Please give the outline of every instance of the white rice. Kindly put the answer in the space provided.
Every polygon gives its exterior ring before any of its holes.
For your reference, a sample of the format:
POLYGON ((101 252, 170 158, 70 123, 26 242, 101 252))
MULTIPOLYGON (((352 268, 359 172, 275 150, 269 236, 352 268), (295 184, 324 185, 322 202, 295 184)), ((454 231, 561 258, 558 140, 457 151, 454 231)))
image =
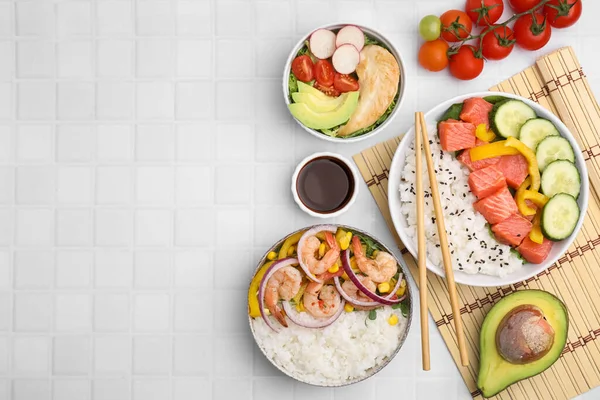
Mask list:
MULTIPOLYGON (((452 153, 442 151, 435 126, 428 126, 428 131, 434 134, 430 143, 445 221, 451 255, 453 259, 453 269, 472 274, 480 273, 503 277, 521 268, 523 264, 520 258, 511 251, 511 247, 498 243, 490 233, 487 223, 483 216, 474 210, 472 205, 477 199, 470 191, 468 184, 469 170, 458 161, 452 153)), ((415 149, 413 141, 407 154, 400 187, 401 211, 406 217, 408 225, 407 232, 416 247, 417 237, 416 196, 415 149)), ((425 197, 425 227, 427 242, 427 256, 434 265, 442 267, 442 259, 429 181, 424 154, 423 157, 423 181, 425 197)))
POLYGON ((377 319, 369 320, 367 311, 343 312, 333 324, 321 329, 311 329, 298 326, 289 321, 289 327, 277 332, 272 331, 261 318, 255 318, 252 322, 257 342, 271 360, 291 376, 308 383, 333 386, 343 384, 366 375, 368 370, 379 365, 396 350, 407 325, 407 319, 403 317, 399 309, 395 310, 388 306, 377 309, 377 319), (388 323, 388 318, 395 313, 400 321, 394 327, 388 323))

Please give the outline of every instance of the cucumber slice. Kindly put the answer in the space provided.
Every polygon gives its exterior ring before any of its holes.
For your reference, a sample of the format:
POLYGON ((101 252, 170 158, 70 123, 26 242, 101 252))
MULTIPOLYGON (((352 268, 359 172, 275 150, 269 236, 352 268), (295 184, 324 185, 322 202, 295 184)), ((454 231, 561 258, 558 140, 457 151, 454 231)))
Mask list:
POLYGON ((544 171, 547 166, 554 161, 559 160, 567 160, 571 162, 575 162, 575 157, 574 152, 568 140, 559 136, 549 136, 538 143, 536 150, 536 157, 540 171, 544 171))
POLYGON ((512 137, 519 138, 519 132, 522 125, 528 120, 537 117, 534 110, 523 102, 521 101, 511 99, 495 104, 490 114, 491 126, 492 130, 497 134, 505 138, 512 137))
POLYGON ((519 140, 522 142, 532 150, 535 151, 539 143, 548 136, 559 136, 559 133, 555 126, 548 120, 541 118, 536 118, 526 121, 520 129, 519 140))
POLYGON ((560 193, 551 198, 542 210, 541 223, 542 232, 544 236, 553 241, 559 241, 568 238, 574 231, 580 216, 580 209, 577 202, 573 196, 564 193, 560 193))
POLYGON ((572 162, 564 160, 557 160, 548 165, 542 175, 541 180, 541 187, 542 191, 546 196, 551 197, 559 193, 565 193, 577 198, 580 192, 581 180, 579 172, 575 165, 572 162))

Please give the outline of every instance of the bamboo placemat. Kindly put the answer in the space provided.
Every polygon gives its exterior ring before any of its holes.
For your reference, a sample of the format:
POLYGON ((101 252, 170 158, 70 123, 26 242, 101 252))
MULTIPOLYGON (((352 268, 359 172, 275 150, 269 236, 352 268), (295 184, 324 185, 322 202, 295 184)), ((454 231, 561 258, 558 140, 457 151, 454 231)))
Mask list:
MULTIPOLYGON (((470 362, 470 367, 461 367, 447 289, 443 279, 428 271, 429 309, 473 398, 483 399, 476 386, 478 367, 479 330, 486 313, 497 300, 514 291, 524 289, 541 289, 552 293, 564 301, 569 311, 570 324, 567 344, 559 360, 542 374, 515 384, 493 398, 499 399, 528 400, 569 399, 600 385, 600 340, 596 340, 600 335, 600 203, 597 192, 600 187, 600 123, 600 110, 572 48, 566 47, 539 59, 535 65, 490 89, 517 94, 537 102, 561 118, 577 139, 582 149, 588 168, 592 187, 588 211, 581 231, 568 252, 546 271, 526 281, 505 287, 482 288, 459 285, 458 289, 470 362)), ((405 249, 395 232, 390 216, 387 197, 389 166, 401 136, 360 152, 354 159, 383 216, 414 276, 418 276, 417 267, 413 258, 405 249)))

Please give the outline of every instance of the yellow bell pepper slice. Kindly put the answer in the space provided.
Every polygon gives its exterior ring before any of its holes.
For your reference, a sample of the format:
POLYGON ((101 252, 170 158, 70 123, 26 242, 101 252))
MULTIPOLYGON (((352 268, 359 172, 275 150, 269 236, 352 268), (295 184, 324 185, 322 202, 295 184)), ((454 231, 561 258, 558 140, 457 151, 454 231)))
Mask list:
POLYGON ((282 245, 279 251, 278 259, 282 259, 287 257, 288 256, 288 252, 291 247, 297 244, 301 237, 305 232, 304 231, 300 231, 287 238, 282 245))
POLYGON ((530 190, 525 190, 523 195, 525 200, 529 200, 534 203, 537 207, 542 208, 544 207, 549 200, 550 199, 546 196, 538 192, 530 190))
POLYGON ((505 155, 516 155, 521 153, 518 150, 512 147, 506 146, 506 141, 499 141, 492 143, 475 147, 470 149, 470 156, 472 161, 478 161, 483 159, 492 158, 505 155))
POLYGON ((528 205, 525 200, 525 193, 531 185, 531 178, 528 176, 518 189, 515 194, 515 199, 518 208, 521 214, 525 216, 530 216, 536 214, 536 210, 528 205))
POLYGON ((544 237, 541 230, 541 224, 540 226, 541 216, 541 210, 538 210, 532 222, 533 226, 531 232, 530 230, 529 238, 534 242, 542 245, 544 237))
POLYGON ((492 130, 488 130, 486 124, 479 124, 476 129, 476 137, 483 141, 490 142, 496 138, 496 136, 492 130))
POLYGON ((297 294, 293 297, 293 301, 297 304, 301 303, 300 300, 302 297, 305 291, 308 284, 308 282, 306 282, 301 285, 299 290, 297 294))
POLYGON ((254 318, 261 316, 260 309, 258 298, 258 292, 260 284, 266 272, 273 262, 274 261, 268 261, 257 272, 252 280, 249 288, 248 295, 249 315, 254 318))
POLYGON ((517 139, 513 137, 509 137, 505 142, 505 144, 508 148, 512 148, 518 150, 520 154, 524 156, 528 163, 528 169, 529 175, 531 179, 531 185, 530 190, 538 193, 540 186, 540 174, 538 165, 536 157, 534 152, 527 146, 523 143, 517 139))

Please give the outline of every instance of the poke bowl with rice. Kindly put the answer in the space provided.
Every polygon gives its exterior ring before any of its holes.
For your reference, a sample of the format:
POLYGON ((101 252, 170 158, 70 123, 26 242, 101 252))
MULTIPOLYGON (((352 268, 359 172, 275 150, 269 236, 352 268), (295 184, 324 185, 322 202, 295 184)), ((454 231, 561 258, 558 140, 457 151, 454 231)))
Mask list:
POLYGON ((288 376, 305 383, 321 386, 343 386, 368 378, 386 366, 400 349, 407 335, 411 320, 411 294, 405 274, 406 268, 383 244, 365 232, 343 225, 316 225, 293 233, 276 243, 261 259, 251 282, 248 293, 248 308, 250 328, 257 344, 269 361, 288 376))
MULTIPOLYGON (((485 92, 461 96, 442 103, 426 114, 431 151, 438 183, 456 282, 476 286, 501 286, 525 280, 548 268, 568 249, 582 225, 587 206, 589 191, 587 171, 581 152, 573 136, 558 118, 538 104, 518 96, 504 93, 485 92)), ((411 254, 416 257, 416 214, 414 133, 412 129, 404 138, 395 154, 390 170, 389 202, 392 219, 399 236, 411 254)), ((424 191, 427 268, 443 277, 441 253, 428 176, 424 173, 424 191)))

